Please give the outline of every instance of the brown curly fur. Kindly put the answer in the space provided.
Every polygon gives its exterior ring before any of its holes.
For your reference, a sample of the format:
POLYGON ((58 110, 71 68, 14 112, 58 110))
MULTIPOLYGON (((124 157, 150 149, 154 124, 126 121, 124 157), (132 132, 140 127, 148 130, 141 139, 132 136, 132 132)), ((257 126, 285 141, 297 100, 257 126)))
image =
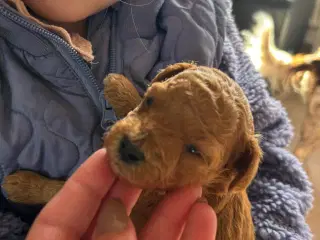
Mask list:
POLYGON ((218 222, 217 240, 237 239, 250 240, 255 239, 253 222, 251 216, 251 206, 246 193, 246 189, 256 174, 262 153, 255 135, 252 117, 247 99, 239 86, 219 70, 186 63, 180 63, 168 67, 157 75, 140 104, 135 108, 130 104, 138 101, 137 94, 129 81, 120 75, 111 75, 105 81, 106 89, 111 82, 121 81, 118 85, 109 86, 108 95, 113 91, 112 96, 118 96, 120 92, 135 91, 124 95, 134 98, 114 101, 113 106, 116 112, 121 112, 120 108, 127 107, 128 111, 134 108, 127 116, 115 124, 105 138, 105 146, 110 157, 110 164, 114 172, 121 178, 145 190, 134 208, 131 216, 139 232, 150 215, 152 210, 168 191, 187 185, 202 185, 204 195, 217 214, 218 222), (144 153, 145 159, 135 164, 129 164, 121 159, 120 148, 121 139, 126 136, 144 153), (196 150, 192 152, 187 150, 190 143, 196 150), (149 98, 153 99, 152 104, 148 103, 149 98))

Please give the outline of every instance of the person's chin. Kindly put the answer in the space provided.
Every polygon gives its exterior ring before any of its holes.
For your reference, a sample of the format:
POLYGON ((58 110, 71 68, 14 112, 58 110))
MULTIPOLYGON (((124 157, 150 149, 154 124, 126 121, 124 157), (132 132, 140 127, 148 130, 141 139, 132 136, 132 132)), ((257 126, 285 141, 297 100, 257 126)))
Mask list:
POLYGON ((74 23, 85 20, 90 16, 95 14, 111 6, 120 0, 89 0, 91 1, 83 0, 68 0, 67 3, 63 0, 40 0, 23 0, 26 5, 37 15, 41 18, 45 19, 50 22, 55 23, 74 23))

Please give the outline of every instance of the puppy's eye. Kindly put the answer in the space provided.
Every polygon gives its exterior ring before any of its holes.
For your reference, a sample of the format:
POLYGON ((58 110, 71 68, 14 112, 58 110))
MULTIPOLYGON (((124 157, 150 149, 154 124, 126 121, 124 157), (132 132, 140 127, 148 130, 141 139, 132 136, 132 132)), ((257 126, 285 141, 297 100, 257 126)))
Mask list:
POLYGON ((154 100, 154 98, 152 97, 148 97, 145 99, 145 103, 147 107, 149 107, 153 104, 154 100))
POLYGON ((186 145, 186 151, 191 154, 199 156, 201 155, 200 151, 196 148, 197 147, 191 144, 187 144, 189 145, 186 145))

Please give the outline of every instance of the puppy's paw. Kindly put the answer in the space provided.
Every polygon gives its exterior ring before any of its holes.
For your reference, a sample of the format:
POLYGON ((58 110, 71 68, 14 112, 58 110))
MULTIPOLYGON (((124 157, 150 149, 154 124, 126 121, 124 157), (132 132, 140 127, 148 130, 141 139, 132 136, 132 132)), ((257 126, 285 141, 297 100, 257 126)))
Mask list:
POLYGON ((105 98, 109 103, 112 107, 116 114, 118 118, 124 118, 127 114, 138 106, 142 99, 134 85, 124 76, 120 74, 109 74, 104 80, 104 94, 105 98))
POLYGON ((119 74, 108 74, 105 78, 103 84, 104 82, 104 86, 106 87, 111 84, 116 84, 118 81, 122 81, 120 82, 126 81, 125 77, 123 75, 119 74))
POLYGON ((62 181, 50 180, 34 172, 28 171, 18 171, 5 177, 2 184, 2 191, 9 201, 22 204, 28 204, 32 205, 37 204, 44 204, 48 202, 52 198, 55 193, 59 191, 62 186, 62 181))

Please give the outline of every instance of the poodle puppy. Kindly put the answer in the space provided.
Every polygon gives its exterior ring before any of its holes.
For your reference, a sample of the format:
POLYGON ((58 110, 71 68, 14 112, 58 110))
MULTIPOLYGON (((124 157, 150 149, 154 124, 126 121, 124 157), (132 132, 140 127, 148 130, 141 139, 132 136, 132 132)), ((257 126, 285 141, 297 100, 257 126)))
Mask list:
MULTIPOLYGON (((108 150, 111 168, 122 180, 144 189, 131 215, 134 224, 139 232, 151 214, 154 207, 162 200, 166 193, 180 187, 191 185, 201 185, 203 189, 203 194, 217 214, 218 224, 217 240, 237 239, 250 240, 255 239, 254 228, 251 215, 251 207, 246 190, 256 174, 262 154, 258 139, 255 134, 253 120, 248 101, 239 85, 219 70, 187 63, 180 63, 169 66, 158 74, 155 78, 142 99, 129 81, 121 75, 113 74, 108 76, 105 81, 105 92, 106 98, 112 105, 116 113, 125 117, 118 121, 104 137, 104 145, 108 150)), ((9 189, 16 186, 12 184, 18 177, 13 178, 8 176, 4 185, 9 189)))
MULTIPOLYGON (((204 194, 210 204, 216 211, 219 225, 217 239, 248 239, 254 239, 254 233, 250 211, 250 205, 245 190, 256 173, 261 153, 254 131, 252 118, 248 103, 240 87, 223 73, 215 69, 200 67, 190 64, 177 64, 168 67, 154 79, 151 86, 146 93, 142 102, 122 120, 117 123, 105 137, 105 143, 108 148, 108 152, 112 169, 119 177, 146 190, 133 212, 133 219, 138 218, 139 227, 143 226, 153 208, 164 195, 165 191, 192 184, 202 185, 204 189, 204 194)), ((121 83, 125 81, 121 75, 111 75, 108 80, 121 83)))
POLYGON ((300 134, 298 142, 293 151, 300 161, 304 162, 312 152, 320 146, 320 127, 319 123, 320 115, 319 111, 320 107, 320 88, 319 84, 320 74, 320 47, 316 52, 309 54, 299 54, 293 55, 276 47, 274 41, 274 24, 270 15, 260 12, 254 16, 256 23, 252 31, 243 31, 243 35, 246 43, 246 50, 255 64, 256 68, 268 82, 270 87, 271 93, 276 97, 281 99, 293 93, 297 93, 301 98, 303 102, 307 106, 307 110, 300 134))

